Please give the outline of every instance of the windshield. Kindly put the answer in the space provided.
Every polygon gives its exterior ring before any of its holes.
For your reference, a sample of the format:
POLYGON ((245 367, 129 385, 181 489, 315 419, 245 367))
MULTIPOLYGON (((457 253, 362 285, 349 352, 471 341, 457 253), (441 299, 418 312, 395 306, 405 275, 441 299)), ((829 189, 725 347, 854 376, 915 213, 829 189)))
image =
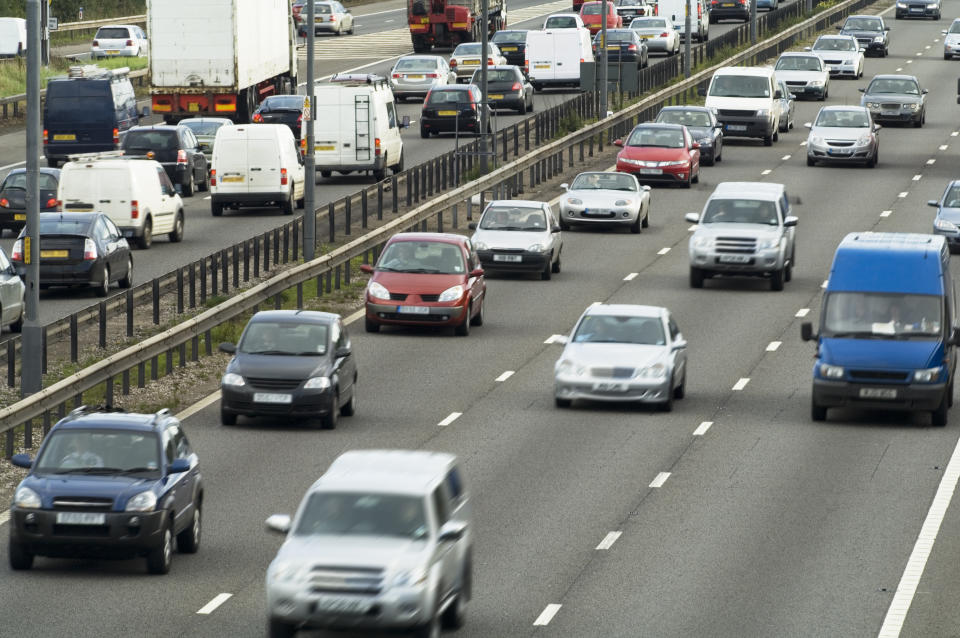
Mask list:
POLYGON ((822 64, 819 57, 814 56, 787 56, 779 59, 776 65, 776 70, 795 71, 822 71, 822 64))
POLYGON ((282 110, 294 110, 299 111, 303 109, 304 100, 304 96, 288 95, 270 96, 265 99, 261 106, 261 111, 282 110))
POLYGON ((889 293, 833 292, 826 296, 823 319, 824 325, 822 336, 836 337, 900 339, 915 337, 930 338, 939 336, 941 331, 942 302, 939 296, 889 293))
POLYGON ((950 208, 960 208, 960 183, 948 187, 942 199, 942 206, 950 208))
POLYGON ((478 43, 459 44, 451 55, 456 56, 480 56, 482 45, 478 43))
POLYGON ((738 75, 717 75, 710 86, 709 95, 719 97, 757 98, 770 96, 769 78, 760 76, 738 75))
POLYGON ((158 475, 160 464, 160 450, 157 436, 154 432, 136 431, 59 429, 49 435, 35 464, 35 472, 40 473, 67 474, 118 474, 125 473, 141 475, 147 473, 158 475))
MULTIPOLYGON (((27 176, 26 172, 20 172, 9 175, 2 185, 3 190, 13 189, 22 190, 26 190, 26 184, 27 176)), ((58 186, 57 178, 53 175, 41 172, 38 175, 39 188, 42 190, 57 190, 58 186)))
POLYGON ((588 315, 579 324, 573 338, 574 343, 622 343, 652 345, 665 345, 665 338, 661 319, 657 317, 620 316, 612 315, 588 315))
POLYGON ((435 274, 460 274, 465 272, 464 260, 460 247, 456 244, 443 242, 396 241, 387 246, 378 262, 376 269, 382 271, 435 274))
POLYGON ((207 121, 191 121, 190 119, 181 121, 182 124, 190 129, 196 136, 214 136, 219 128, 225 124, 225 122, 207 121))
POLYGON ((328 326, 323 324, 261 321, 254 321, 248 324, 237 348, 238 352, 249 354, 318 356, 326 354, 328 326))
POLYGON ((294 533, 299 536, 316 535, 383 536, 405 538, 417 540, 426 538, 428 534, 427 520, 423 501, 420 497, 401 495, 353 493, 320 493, 312 493, 304 507, 294 533))
POLYGON ((819 38, 813 46, 813 50, 840 51, 856 51, 859 45, 851 39, 845 38, 819 38))
POLYGON ((656 121, 664 123, 679 124, 696 127, 708 127, 712 126, 712 121, 710 115, 704 111, 664 110, 659 113, 656 121))
POLYGON ((920 95, 919 87, 915 81, 911 79, 875 79, 869 85, 866 92, 868 94, 895 94, 920 95))
POLYGON ((870 126, 869 117, 865 111, 844 110, 830 111, 824 110, 819 113, 814 126, 821 127, 858 128, 865 128, 870 126))
POLYGON ((495 33, 491 41, 498 44, 503 43, 520 44, 524 44, 526 40, 526 31, 500 31, 495 33))
POLYGON ((651 127, 637 127, 631 134, 626 144, 627 146, 640 147, 679 148, 685 148, 683 130, 651 127))
POLYGON ((666 21, 663 19, 650 18, 652 19, 638 18, 633 20, 630 24, 630 29, 662 29, 666 28, 666 21))
POLYGON ((399 60, 395 67, 395 71, 437 71, 437 63, 435 59, 425 58, 409 58, 399 60))
POLYGON ((434 90, 429 93, 427 104, 431 105, 444 104, 470 104, 469 91, 461 89, 453 89, 451 90, 434 90))
POLYGON ((960 21, 954 21, 951 25, 948 31, 948 33, 953 34, 960 34, 960 21))
POLYGON ((882 31, 882 21, 874 18, 848 18, 843 27, 846 30, 877 31, 882 31))
POLYGON ((764 200, 738 199, 713 199, 709 201, 700 223, 741 223, 777 225, 779 221, 775 202, 764 200))
POLYGON ((547 228, 545 215, 542 209, 538 208, 499 206, 489 206, 485 212, 479 225, 480 229, 511 231, 543 231, 547 228))
POLYGON ((96 33, 94 39, 127 39, 131 38, 131 35, 126 27, 101 27, 96 33))
POLYGON ((634 179, 630 175, 619 173, 609 172, 593 172, 578 175, 572 183, 571 190, 612 190, 633 192, 637 192, 637 185, 634 179))

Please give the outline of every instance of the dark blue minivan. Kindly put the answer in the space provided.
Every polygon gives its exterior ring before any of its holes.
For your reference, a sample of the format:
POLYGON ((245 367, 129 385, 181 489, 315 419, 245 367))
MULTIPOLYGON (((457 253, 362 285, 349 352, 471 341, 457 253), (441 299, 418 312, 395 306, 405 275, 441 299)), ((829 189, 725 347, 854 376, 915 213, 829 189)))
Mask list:
POLYGON ((822 306, 819 334, 814 334, 811 322, 801 324, 802 339, 818 341, 813 373, 812 420, 824 421, 830 407, 843 407, 931 412, 933 425, 946 426, 953 399, 956 348, 958 342, 956 298, 950 271, 950 255, 944 237, 921 234, 864 232, 847 234, 836 250, 822 306))
POLYGON ((108 70, 93 66, 72 67, 68 77, 51 78, 47 84, 43 112, 43 146, 48 165, 54 168, 68 159, 68 154, 91 153, 115 150, 128 129, 139 124, 135 93, 126 68, 108 70))

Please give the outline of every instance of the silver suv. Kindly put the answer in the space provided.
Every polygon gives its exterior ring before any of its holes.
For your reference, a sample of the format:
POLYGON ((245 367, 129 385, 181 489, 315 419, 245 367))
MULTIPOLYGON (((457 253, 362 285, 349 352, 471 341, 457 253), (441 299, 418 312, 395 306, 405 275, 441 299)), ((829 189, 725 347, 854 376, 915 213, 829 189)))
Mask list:
POLYGON ((441 629, 462 627, 472 584, 472 540, 468 497, 455 456, 437 452, 390 450, 347 451, 309 488, 293 518, 278 513, 267 519, 267 528, 288 535, 266 573, 266 588, 270 637, 292 636, 300 629, 312 628, 388 630, 407 629, 417 636, 437 638, 441 629))
POLYGON ((770 277, 771 290, 782 290, 786 281, 790 281, 795 260, 795 228, 799 219, 791 215, 792 210, 784 185, 761 182, 725 182, 719 184, 706 202, 702 214, 688 213, 684 219, 698 225, 689 242, 690 270, 690 285, 694 288, 702 288, 704 279, 716 275, 753 276, 770 277))

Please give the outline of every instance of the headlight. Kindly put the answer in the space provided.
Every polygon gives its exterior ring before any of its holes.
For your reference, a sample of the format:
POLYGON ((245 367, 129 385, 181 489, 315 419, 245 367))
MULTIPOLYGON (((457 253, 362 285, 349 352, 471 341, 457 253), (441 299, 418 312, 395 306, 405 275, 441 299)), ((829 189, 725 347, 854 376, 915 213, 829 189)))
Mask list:
POLYGON ((157 501, 156 495, 151 491, 144 491, 129 499, 126 506, 125 511, 147 512, 154 511, 157 501))
POLYGON ((851 66, 854 64, 855 60, 853 59, 848 59, 843 61, 843 65, 851 66))
POLYGON ((689 162, 685 160, 679 160, 675 161, 662 161, 658 163, 662 167, 687 165, 689 162))
POLYGON ((331 386, 329 378, 325 376, 321 376, 319 377, 315 377, 308 379, 304 385, 304 389, 326 389, 331 386))
POLYGON ((371 297, 381 299, 390 299, 390 292, 382 285, 377 282, 369 282, 367 289, 368 293, 371 297))
POLYGON ((711 237, 707 236, 694 236, 692 239, 692 245, 697 248, 703 248, 711 246, 713 242, 711 237))
POLYGON ((912 103, 910 104, 904 104, 903 107, 907 109, 912 111, 916 111, 920 109, 920 104, 916 103, 912 103))
POLYGON ((647 367, 637 368, 634 376, 638 378, 661 378, 665 376, 667 372, 667 367, 661 363, 657 363, 647 367))
POLYGON ((875 36, 874 38, 874 42, 881 43, 879 42, 883 42, 883 36, 875 36))
POLYGON ((568 198, 566 202, 570 205, 577 206, 582 206, 583 204, 582 200, 577 198, 568 198))
POLYGON ((245 381, 241 375, 234 373, 228 373, 223 376, 222 381, 222 385, 240 387, 245 385, 245 381))
POLYGON ((643 160, 638 160, 627 158, 618 157, 618 161, 624 162, 624 163, 632 165, 640 166, 644 165, 643 160))
POLYGON ((875 110, 880 108, 880 104, 875 102, 867 102, 866 105, 869 109, 875 110))
POLYGON ((620 199, 622 200, 617 200, 614 205, 617 206, 628 206, 633 205, 634 202, 632 200, 620 199))
POLYGON ((824 85, 824 81, 820 80, 813 80, 808 82, 808 85, 812 87, 820 87, 824 85))
POLYGON ((414 586, 419 585, 425 582, 429 573, 424 567, 419 567, 414 569, 402 571, 396 574, 393 580, 393 586, 414 586))
POLYGON ((954 232, 960 230, 957 225, 949 221, 941 219, 936 219, 934 222, 934 227, 939 230, 954 232))
POLYGON ((36 509, 41 507, 41 500, 38 494, 30 488, 26 487, 20 487, 15 491, 14 502, 13 500, 15 506, 23 508, 36 509))
POLYGON ((897 8, 906 8, 906 4, 902 2, 897 2, 896 4, 897 8))
POLYGON ((824 139, 821 136, 811 135, 808 140, 808 145, 821 145, 824 143, 824 139))
POLYGON ((711 137, 704 137, 696 141, 702 146, 711 146, 713 143, 713 138, 711 137))
POLYGON ((462 297, 464 290, 463 285, 457 285, 447 289, 441 293, 438 299, 439 302, 446 302, 455 301, 462 297))
POLYGON ((830 379, 839 379, 843 377, 844 373, 844 367, 827 364, 822 363, 819 366, 820 375, 825 378, 830 379))
POLYGON ((913 375, 913 381, 921 383, 932 383, 938 381, 941 373, 941 367, 937 367, 933 368, 916 370, 913 375))
POLYGON ((269 578, 274 581, 290 581, 299 579, 304 570, 303 563, 297 562, 285 562, 272 565, 269 571, 269 578))
POLYGON ((529 252, 540 253, 544 252, 544 247, 541 243, 537 243, 529 246, 525 249, 529 252))
POLYGON ((572 374, 578 376, 583 376, 586 372, 586 368, 582 366, 578 366, 573 362, 569 360, 560 360, 556 366, 556 374, 561 375, 568 375, 572 374))
POLYGON ((856 146, 864 146, 869 145, 872 141, 873 137, 870 133, 862 136, 856 141, 856 146))
POLYGON ((776 237, 772 237, 761 239, 758 243, 758 248, 762 250, 767 250, 772 249, 778 246, 780 242, 780 238, 776 237))
POLYGON ((939 5, 936 3, 929 3, 931 4, 927 4, 927 9, 937 9, 939 5))
POLYGON ((767 117, 771 114, 770 113, 769 109, 760 109, 756 112, 757 117, 767 117))
POLYGON ((474 241, 473 244, 475 249, 479 251, 484 251, 488 250, 488 245, 481 241, 474 241))

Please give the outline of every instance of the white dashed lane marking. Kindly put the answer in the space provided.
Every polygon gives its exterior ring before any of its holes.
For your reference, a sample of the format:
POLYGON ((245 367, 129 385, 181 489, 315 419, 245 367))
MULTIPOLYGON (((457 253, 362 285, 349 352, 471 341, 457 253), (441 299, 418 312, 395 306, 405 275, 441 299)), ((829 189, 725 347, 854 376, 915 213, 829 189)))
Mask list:
POLYGON ((795 317, 801 318, 806 317, 810 310, 809 308, 801 308, 795 313, 795 317))
POLYGON ((882 217, 888 217, 892 214, 892 210, 885 210, 880 213, 881 218, 882 217))
POLYGON ((713 425, 713 421, 702 421, 692 434, 695 436, 703 436, 709 429, 713 425))
POLYGON ((932 165, 936 163, 936 159, 934 158, 932 158, 927 160, 927 165, 932 165))
POLYGON ((611 548, 613 544, 617 541, 622 534, 622 531, 610 531, 605 537, 598 545, 595 550, 607 550, 611 548))
POLYGON ((901 198, 905 198, 908 196, 909 192, 905 191, 898 194, 898 197, 901 198))
POLYGON ((940 151, 944 151, 948 149, 949 147, 949 145, 943 144, 945 145, 941 145, 938 147, 940 151))
POLYGON ((230 598, 232 597, 232 593, 220 593, 212 599, 212 600, 195 613, 203 615, 209 615, 230 598))
POLYGON ((450 425, 463 414, 459 412, 453 412, 436 425, 443 427, 450 425))
POLYGON ((622 279, 625 281, 631 281, 637 277, 639 273, 633 272, 627 275, 622 279))
POLYGON ((746 387, 750 380, 749 378, 740 378, 734 385, 732 388, 733 391, 742 391, 746 387))
POLYGON ((670 247, 665 247, 660 249, 657 253, 659 255, 664 255, 668 253, 670 251, 670 247))
POLYGON ((511 370, 507 370, 500 375, 496 378, 496 382, 503 382, 510 378, 516 372, 511 370))
POLYGON ((790 159, 792 155, 788 154, 782 157, 782 161, 786 161, 790 159))
POLYGON ((766 348, 766 352, 773 352, 777 351, 782 344, 782 341, 771 341, 766 348))
POLYGON ((649 485, 650 488, 657 488, 662 487, 669 477, 670 477, 671 473, 667 472, 660 472, 656 477, 649 485))
POLYGON ((563 339, 565 335, 554 334, 549 337, 542 343, 547 344, 552 344, 557 342, 563 339))
POLYGON ((548 604, 545 608, 533 623, 534 626, 547 626, 563 605, 560 604, 548 604))
POLYGON ((918 174, 917 174, 913 176, 912 180, 915 181, 919 181, 922 177, 922 175, 918 174))
POLYGON ((771 169, 764 169, 766 170, 762 171, 761 175, 767 175, 771 173, 772 172, 771 169))

